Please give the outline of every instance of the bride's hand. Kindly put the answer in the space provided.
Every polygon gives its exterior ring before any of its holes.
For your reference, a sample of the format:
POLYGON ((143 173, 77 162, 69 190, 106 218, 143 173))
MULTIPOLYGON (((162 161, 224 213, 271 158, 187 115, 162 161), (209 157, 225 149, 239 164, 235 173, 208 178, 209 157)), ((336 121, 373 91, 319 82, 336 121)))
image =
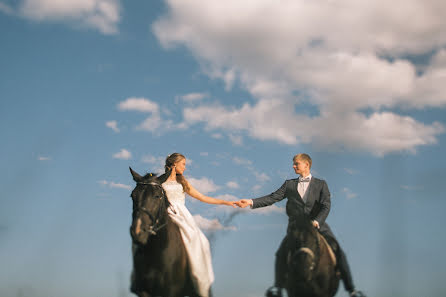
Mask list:
POLYGON ((237 202, 235 201, 225 201, 224 204, 225 205, 231 206, 235 208, 237 207, 237 202))

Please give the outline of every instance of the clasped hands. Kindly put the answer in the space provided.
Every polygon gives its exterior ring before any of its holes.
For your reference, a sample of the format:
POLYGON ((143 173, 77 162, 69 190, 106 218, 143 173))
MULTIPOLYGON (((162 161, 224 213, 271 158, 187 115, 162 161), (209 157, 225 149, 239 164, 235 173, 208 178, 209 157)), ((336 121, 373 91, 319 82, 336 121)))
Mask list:
POLYGON ((250 199, 240 199, 242 200, 234 201, 227 201, 225 204, 230 206, 244 208, 248 206, 252 206, 253 204, 252 200, 250 199))
MULTIPOLYGON (((248 206, 252 206, 253 205, 253 201, 250 199, 242 199, 238 201, 230 201, 230 205, 234 206, 233 207, 237 206, 241 208, 244 208, 248 206)), ((313 226, 317 229, 320 229, 320 225, 319 225, 318 221, 314 220, 312 222, 313 226)))

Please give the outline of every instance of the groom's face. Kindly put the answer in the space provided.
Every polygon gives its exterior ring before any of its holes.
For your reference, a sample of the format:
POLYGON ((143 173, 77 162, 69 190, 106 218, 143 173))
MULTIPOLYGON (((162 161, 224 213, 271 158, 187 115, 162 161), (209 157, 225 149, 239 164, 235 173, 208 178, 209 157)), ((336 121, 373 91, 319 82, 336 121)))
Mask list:
POLYGON ((308 174, 310 170, 309 165, 310 164, 306 161, 298 159, 295 159, 293 163, 293 167, 295 171, 295 173, 300 175, 304 175, 308 174))

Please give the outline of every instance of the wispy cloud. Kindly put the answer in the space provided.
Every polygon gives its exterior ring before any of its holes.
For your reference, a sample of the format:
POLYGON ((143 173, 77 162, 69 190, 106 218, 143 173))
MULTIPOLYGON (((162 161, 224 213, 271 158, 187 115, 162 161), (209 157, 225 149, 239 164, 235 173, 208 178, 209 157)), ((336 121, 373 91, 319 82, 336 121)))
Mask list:
POLYGON ((252 161, 250 161, 250 160, 239 157, 233 157, 232 160, 235 164, 244 166, 248 166, 252 165, 252 161))
POLYGON ((344 168, 344 169, 348 174, 353 175, 357 174, 358 172, 357 170, 349 168, 344 168))
POLYGON ((423 188, 422 186, 408 185, 401 185, 400 188, 401 188, 408 191, 413 191, 422 190, 423 188))
POLYGON ((358 195, 356 193, 352 192, 352 190, 346 187, 345 186, 342 190, 342 191, 348 200, 349 199, 353 199, 357 197, 358 195))
POLYGON ((200 215, 195 215, 193 216, 196 222, 200 229, 207 231, 211 231, 226 230, 235 231, 238 229, 234 226, 225 226, 220 223, 217 219, 207 219, 203 217, 200 215))
POLYGON ((144 163, 146 163, 152 165, 152 166, 153 167, 148 170, 151 171, 158 173, 164 173, 165 170, 164 169, 165 161, 166 157, 157 156, 153 156, 153 155, 148 154, 143 156, 141 161, 144 163))
POLYGON ((103 180, 97 182, 103 186, 106 186, 110 188, 115 188, 122 189, 131 190, 131 186, 129 185, 124 184, 120 183, 116 183, 111 181, 103 180))
POLYGON ((125 149, 121 149, 121 151, 117 153, 114 154, 113 157, 114 158, 116 159, 129 160, 132 156, 131 152, 125 149))
POLYGON ((40 161, 47 161, 51 160, 51 157, 45 156, 39 156, 38 159, 40 161))
POLYGON ((255 176, 257 181, 261 183, 263 183, 271 180, 271 179, 267 174, 263 173, 258 173, 260 172, 253 171, 253 172, 255 176))
POLYGON ((235 181, 230 181, 226 183, 226 186, 231 189, 238 189, 240 187, 238 183, 235 181))
POLYGON ((112 129, 114 132, 119 133, 120 131, 120 129, 118 127, 117 121, 113 120, 114 121, 107 121, 106 124, 107 127, 112 129))
POLYGON ((189 93, 185 95, 178 96, 177 98, 187 103, 193 103, 201 101, 206 98, 210 96, 209 95, 208 93, 204 93, 196 92, 194 93, 189 93))

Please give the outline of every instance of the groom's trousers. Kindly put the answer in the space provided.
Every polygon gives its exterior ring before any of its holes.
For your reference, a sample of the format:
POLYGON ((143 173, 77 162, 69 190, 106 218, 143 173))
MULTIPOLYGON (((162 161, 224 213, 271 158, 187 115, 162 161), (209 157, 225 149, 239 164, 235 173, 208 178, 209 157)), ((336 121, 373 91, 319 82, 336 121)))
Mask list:
MULTIPOLYGON (((337 262, 337 266, 341 275, 341 278, 343 281, 345 289, 349 292, 353 291, 354 287, 352 277, 345 253, 343 251, 337 241, 331 233, 332 232, 320 232, 324 237, 332 248, 335 253, 337 262)), ((287 240, 288 236, 285 236, 276 254, 275 271, 275 286, 277 287, 284 288, 286 285, 286 281, 285 276, 287 268, 287 247, 288 243, 287 240)))

